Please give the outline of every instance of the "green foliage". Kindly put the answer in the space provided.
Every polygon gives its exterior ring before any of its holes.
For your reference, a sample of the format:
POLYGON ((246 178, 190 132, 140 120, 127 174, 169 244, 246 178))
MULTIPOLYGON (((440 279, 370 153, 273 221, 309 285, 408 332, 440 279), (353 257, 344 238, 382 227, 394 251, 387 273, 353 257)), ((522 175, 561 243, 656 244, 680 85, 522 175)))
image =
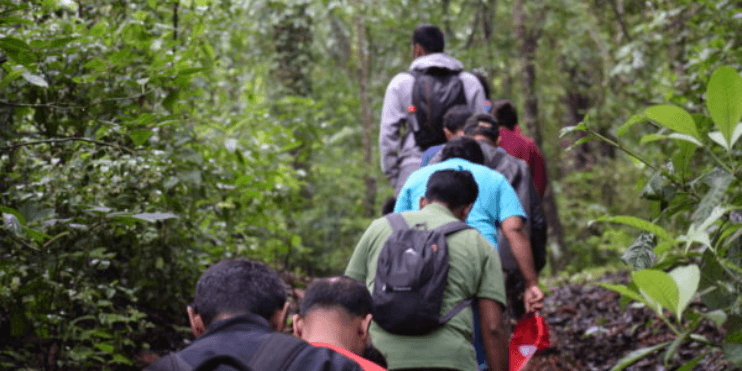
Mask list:
MULTIPOLYGON (((623 224, 649 233, 642 234, 626 252, 624 260, 638 270, 632 274, 632 284, 627 286, 605 284, 606 288, 613 290, 654 310, 676 334, 675 340, 652 350, 658 350, 666 346, 664 361, 666 366, 673 364, 679 345, 688 341, 702 342, 706 347, 704 353, 723 350, 727 361, 739 365, 740 361, 736 354, 742 333, 740 320, 742 285, 742 221, 739 216, 742 204, 739 192, 742 181, 742 162, 735 145, 732 127, 742 127, 738 113, 742 108, 742 102, 734 85, 742 84, 742 77, 728 67, 720 67, 711 76, 707 91, 706 111, 693 116, 683 109, 672 106, 654 106, 644 111, 643 117, 659 124, 665 138, 673 139, 681 158, 672 159, 684 170, 679 177, 674 166, 657 167, 651 164, 624 145, 599 134, 586 123, 575 130, 583 130, 592 138, 609 142, 654 169, 655 173, 644 186, 643 196, 654 201, 658 206, 651 221, 631 216, 605 216, 598 221, 623 224), (716 344, 692 332, 707 318, 719 327, 727 325, 727 334, 724 343, 716 344), (708 118, 702 114, 710 115, 720 132, 716 138, 712 132, 705 138, 699 134, 698 123, 708 118), (695 307, 688 311, 689 304, 698 296, 709 309, 705 311, 695 307), (687 141, 701 147, 699 152, 689 151, 687 141), (673 325, 665 311, 670 312, 676 321, 673 325), (670 191, 663 191, 668 186, 672 187, 670 191)), ((626 356, 614 369, 622 369, 649 353, 651 349, 642 349, 626 356)), ((633 119, 623 127, 634 126, 639 120, 633 119)))

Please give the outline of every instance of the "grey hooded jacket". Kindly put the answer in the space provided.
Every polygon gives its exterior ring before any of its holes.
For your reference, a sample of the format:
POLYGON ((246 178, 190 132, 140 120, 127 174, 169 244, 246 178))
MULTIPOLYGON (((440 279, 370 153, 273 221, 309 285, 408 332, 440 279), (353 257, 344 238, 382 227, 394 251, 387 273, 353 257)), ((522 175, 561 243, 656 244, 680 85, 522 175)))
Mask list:
MULTIPOLYGON (((399 181, 404 183, 405 179, 396 179, 399 175, 399 169, 404 166, 419 166, 422 159, 422 151, 415 143, 413 134, 408 129, 403 138, 399 134, 402 125, 415 119, 413 114, 408 113, 408 109, 412 104, 412 90, 414 83, 414 77, 409 73, 399 73, 390 81, 385 94, 381 119, 379 142, 381 154, 381 167, 387 177, 394 186, 399 181)), ((463 83, 468 109, 474 113, 483 113, 485 97, 483 88, 475 76, 467 72, 461 72, 459 76, 463 83)), ((463 66, 460 61, 443 53, 434 53, 414 59, 409 70, 422 70, 432 67, 446 68, 455 71, 463 71, 463 66)))

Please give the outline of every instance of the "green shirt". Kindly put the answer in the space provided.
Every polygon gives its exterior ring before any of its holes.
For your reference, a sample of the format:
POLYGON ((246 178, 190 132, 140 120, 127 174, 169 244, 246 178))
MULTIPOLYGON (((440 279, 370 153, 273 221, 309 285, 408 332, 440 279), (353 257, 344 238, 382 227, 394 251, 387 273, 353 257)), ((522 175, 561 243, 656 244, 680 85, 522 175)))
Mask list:
MULTIPOLYGON (((390 334, 374 323, 370 331, 374 345, 385 355, 390 369, 413 368, 450 368, 469 371, 478 369, 473 344, 473 316, 470 308, 466 308, 441 327, 430 333, 422 336, 406 336, 390 334)), ((447 238, 450 268, 447 285, 444 294, 441 315, 445 315, 457 304, 467 298, 472 297, 492 299, 504 304, 506 299, 500 260, 492 245, 473 228, 451 234, 447 238)), ((365 232, 355 249, 344 275, 364 281, 372 293, 378 257, 392 229, 385 217, 374 221, 365 232)), ((421 210, 401 213, 410 226, 425 222, 427 230, 457 220, 446 207, 434 203, 421 210)))

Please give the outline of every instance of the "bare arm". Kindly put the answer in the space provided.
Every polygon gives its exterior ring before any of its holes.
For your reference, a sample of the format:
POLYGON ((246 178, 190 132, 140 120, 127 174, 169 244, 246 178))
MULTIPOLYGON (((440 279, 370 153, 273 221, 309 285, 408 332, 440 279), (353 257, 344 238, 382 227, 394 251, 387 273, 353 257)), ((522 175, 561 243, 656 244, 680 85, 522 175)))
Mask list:
POLYGON ((499 303, 491 299, 483 299, 478 299, 478 306, 480 314, 480 324, 481 330, 487 362, 491 371, 508 371, 508 357, 507 353, 509 348, 508 339, 503 319, 502 308, 499 303))
POLYGON ((538 287, 538 275, 534 267, 534 262, 529 239, 523 231, 524 227, 521 217, 516 216, 505 219, 502 223, 502 227, 503 233, 510 244, 512 252, 522 274, 525 282, 524 304, 527 312, 537 311, 542 308, 544 295, 538 287))

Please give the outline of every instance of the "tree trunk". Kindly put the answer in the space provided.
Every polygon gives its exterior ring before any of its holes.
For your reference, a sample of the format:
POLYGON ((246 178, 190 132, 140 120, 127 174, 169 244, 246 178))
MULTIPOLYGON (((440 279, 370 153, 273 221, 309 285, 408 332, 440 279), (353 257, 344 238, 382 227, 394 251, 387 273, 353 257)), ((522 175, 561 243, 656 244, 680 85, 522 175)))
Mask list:
MULTIPOLYGON (((515 0, 513 10, 514 25, 521 65, 522 92, 524 97, 524 120, 526 132, 531 136, 539 148, 543 148, 542 143, 542 137, 538 121, 538 97, 536 91, 536 73, 535 58, 539 39, 543 30, 546 10, 545 8, 538 12, 539 17, 527 17, 524 7, 526 0, 515 0), (530 27, 527 23, 531 23, 530 27)), ((562 228, 552 188, 548 187, 543 199, 543 206, 549 228, 549 237, 556 249, 550 248, 549 253, 553 273, 557 272, 563 264, 561 257, 566 255, 562 228)))
POLYGON ((357 45, 359 65, 358 75, 360 91, 362 130, 362 144, 364 156, 364 162, 365 184, 366 188, 364 204, 364 215, 369 218, 375 214, 376 180, 373 174, 373 154, 372 132, 374 128, 370 105, 368 90, 369 68, 369 62, 366 48, 365 29, 364 20, 362 14, 361 4, 356 17, 357 39, 357 45))

